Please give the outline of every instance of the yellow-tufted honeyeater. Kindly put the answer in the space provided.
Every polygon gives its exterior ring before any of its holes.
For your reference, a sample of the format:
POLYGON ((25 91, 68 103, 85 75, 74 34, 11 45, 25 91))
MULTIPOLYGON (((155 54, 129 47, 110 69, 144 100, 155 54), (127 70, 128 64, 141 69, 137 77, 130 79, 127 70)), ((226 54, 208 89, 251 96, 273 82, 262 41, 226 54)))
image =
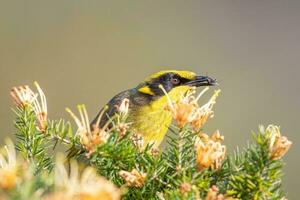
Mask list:
MULTIPOLYGON (((129 107, 128 120, 131 124, 131 130, 143 136, 145 144, 154 143, 155 147, 159 146, 163 139, 172 121, 172 116, 170 112, 165 109, 167 102, 167 98, 165 94, 159 86, 161 84, 173 101, 178 101, 182 94, 183 94, 194 87, 207 86, 211 86, 216 84, 216 79, 213 79, 207 76, 197 76, 194 72, 186 71, 169 70, 159 72, 152 75, 146 79, 136 87, 132 89, 126 90, 118 94, 109 101, 107 105, 107 109, 99 124, 100 128, 117 112, 117 106, 121 104, 122 100, 126 98, 130 101, 129 107)), ((101 112, 101 110, 91 124, 91 128, 95 124, 101 112)))

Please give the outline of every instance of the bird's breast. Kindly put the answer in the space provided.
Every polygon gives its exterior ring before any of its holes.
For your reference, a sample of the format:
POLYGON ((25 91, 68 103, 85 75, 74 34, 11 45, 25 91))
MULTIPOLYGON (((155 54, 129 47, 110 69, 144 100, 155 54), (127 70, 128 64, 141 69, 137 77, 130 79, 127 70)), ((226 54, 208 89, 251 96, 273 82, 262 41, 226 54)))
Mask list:
POLYGON ((136 108, 133 108, 129 116, 129 122, 132 122, 132 129, 139 134, 143 135, 145 144, 153 142, 155 143, 155 146, 159 146, 163 139, 170 125, 172 120, 172 116, 170 112, 165 109, 167 104, 166 99, 162 98, 153 102, 148 105, 136 108))
MULTIPOLYGON (((162 96, 161 98, 154 100, 147 104, 140 106, 133 106, 129 115, 129 122, 132 122, 132 128, 135 132, 143 135, 145 143, 146 144, 153 142, 155 143, 155 147, 159 146, 168 130, 168 128, 172 121, 172 115, 170 111, 166 110, 166 106, 168 105, 168 100, 166 96, 162 96)), ((184 93, 190 89, 190 87, 182 86, 175 89, 168 93, 169 98, 174 102, 178 101, 184 93)))

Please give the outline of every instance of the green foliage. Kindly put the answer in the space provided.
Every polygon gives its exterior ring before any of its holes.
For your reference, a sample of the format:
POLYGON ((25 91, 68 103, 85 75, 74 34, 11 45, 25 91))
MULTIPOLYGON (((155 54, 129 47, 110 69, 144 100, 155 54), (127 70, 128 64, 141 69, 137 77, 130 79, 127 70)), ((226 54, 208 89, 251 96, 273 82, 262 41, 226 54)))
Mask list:
POLYGON ((48 137, 43 133, 36 128, 37 121, 36 116, 33 110, 28 106, 23 107, 17 107, 15 111, 16 117, 15 125, 16 129, 16 133, 17 143, 16 148, 24 158, 26 160, 30 163, 35 166, 35 172, 37 173, 44 169, 48 170, 52 170, 53 164, 52 157, 48 155, 47 151, 48 151, 51 144, 48 137))
POLYGON ((116 128, 112 130, 106 143, 99 144, 92 153, 87 151, 81 144, 79 138, 73 134, 70 123, 62 120, 48 122, 48 126, 45 132, 39 131, 36 127, 37 120, 33 111, 29 107, 19 108, 15 110, 16 116, 15 122, 17 142, 16 147, 18 151, 29 164, 33 172, 29 180, 20 182, 16 188, 8 191, 2 189, 1 194, 11 199, 38 199, 54 190, 53 174, 52 169, 55 164, 53 157, 53 149, 58 145, 65 145, 69 148, 77 149, 77 154, 73 154, 78 161, 96 168, 99 174, 107 178, 119 187, 126 188, 123 195, 123 199, 194 199, 205 198, 210 188, 214 185, 218 187, 220 193, 239 199, 281 199, 284 195, 281 183, 282 170, 283 164, 282 160, 271 160, 269 153, 269 137, 261 127, 258 134, 253 134, 254 142, 242 151, 238 151, 233 155, 227 156, 219 170, 215 170, 210 167, 199 171, 196 158, 196 150, 194 146, 197 134, 188 127, 181 129, 172 126, 167 147, 159 152, 154 152, 151 144, 143 149, 139 148, 132 139, 133 133, 128 132, 122 137, 116 128), (126 186, 126 182, 120 175, 120 171, 131 171, 134 169, 146 173, 147 177, 142 187, 126 186), (185 184, 190 186, 186 191, 182 188, 185 184))
POLYGON ((253 137, 255 141, 255 143, 246 148, 243 153, 236 154, 235 159, 228 160, 229 167, 226 169, 230 171, 228 178, 225 177, 228 181, 227 193, 238 198, 247 199, 280 199, 284 197, 284 193, 282 190, 282 182, 281 182, 283 162, 280 160, 271 160, 269 154, 269 139, 265 133, 265 131, 261 126, 259 134, 253 133, 253 137))

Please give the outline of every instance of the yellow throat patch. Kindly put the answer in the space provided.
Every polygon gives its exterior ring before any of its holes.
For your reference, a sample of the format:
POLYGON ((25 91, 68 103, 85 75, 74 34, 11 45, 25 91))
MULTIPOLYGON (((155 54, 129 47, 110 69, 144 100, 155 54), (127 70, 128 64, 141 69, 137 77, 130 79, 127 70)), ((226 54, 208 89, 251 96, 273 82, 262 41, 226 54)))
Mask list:
MULTIPOLYGON (((167 97, 163 95, 162 97, 152 102, 148 105, 142 107, 131 115, 129 121, 133 121, 132 128, 138 133, 143 135, 145 144, 152 143, 150 142, 155 142, 155 147, 158 147, 163 140, 164 137, 167 132, 170 125, 172 121, 172 117, 171 112, 165 109, 168 104, 167 97)), ((168 94, 173 102, 178 101, 187 91, 192 88, 188 86, 179 86, 172 89, 168 94)))

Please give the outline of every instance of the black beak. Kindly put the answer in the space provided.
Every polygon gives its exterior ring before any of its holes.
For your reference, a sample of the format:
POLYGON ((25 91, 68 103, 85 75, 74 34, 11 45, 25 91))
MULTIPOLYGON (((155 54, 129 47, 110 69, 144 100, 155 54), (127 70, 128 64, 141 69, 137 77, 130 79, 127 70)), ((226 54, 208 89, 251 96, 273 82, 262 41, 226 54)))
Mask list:
POLYGON ((213 86, 217 85, 217 80, 215 79, 213 79, 207 76, 195 76, 197 77, 193 80, 186 82, 185 85, 193 86, 197 87, 204 86, 213 86))

